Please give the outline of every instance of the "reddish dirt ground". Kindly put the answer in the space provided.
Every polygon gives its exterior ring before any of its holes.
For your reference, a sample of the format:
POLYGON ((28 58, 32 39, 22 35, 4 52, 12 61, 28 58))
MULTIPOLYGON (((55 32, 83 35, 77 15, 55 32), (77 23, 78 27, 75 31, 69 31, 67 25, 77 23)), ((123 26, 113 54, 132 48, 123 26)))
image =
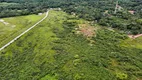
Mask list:
POLYGON ((85 24, 81 24, 80 26, 79 24, 79 29, 82 35, 83 34, 84 36, 91 37, 94 35, 95 35, 95 28, 91 26, 85 24))

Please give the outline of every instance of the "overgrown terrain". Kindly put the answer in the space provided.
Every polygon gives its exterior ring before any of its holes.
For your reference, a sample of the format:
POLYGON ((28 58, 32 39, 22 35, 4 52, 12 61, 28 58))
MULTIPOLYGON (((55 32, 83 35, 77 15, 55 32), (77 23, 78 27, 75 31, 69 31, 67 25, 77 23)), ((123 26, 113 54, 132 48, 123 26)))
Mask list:
POLYGON ((136 37, 129 38, 128 35, 133 36, 137 34, 142 35, 142 0, 0 0, 0 47, 8 42, 33 25, 45 16, 45 14, 39 15, 34 15, 36 14, 46 12, 50 7, 49 15, 46 19, 13 43, 9 46, 0 52, 0 80, 142 80, 142 37, 136 37))
POLYGON ((141 42, 142 38, 142 37, 141 37, 134 39, 130 39, 130 38, 123 41, 122 41, 121 45, 122 43, 122 46, 129 47, 138 48, 142 49, 142 40, 141 42))
POLYGON ((98 25, 79 18, 68 14, 64 12, 60 11, 50 11, 48 18, 39 25, 23 36, 18 40, 4 50, 0 52, 0 80, 138 80, 142 79, 142 48, 132 47, 123 46, 123 42, 129 38, 125 34, 104 28, 98 25), (84 35, 85 32, 89 33, 90 30, 80 28, 81 23, 85 27, 91 27, 95 28, 93 36, 84 35))

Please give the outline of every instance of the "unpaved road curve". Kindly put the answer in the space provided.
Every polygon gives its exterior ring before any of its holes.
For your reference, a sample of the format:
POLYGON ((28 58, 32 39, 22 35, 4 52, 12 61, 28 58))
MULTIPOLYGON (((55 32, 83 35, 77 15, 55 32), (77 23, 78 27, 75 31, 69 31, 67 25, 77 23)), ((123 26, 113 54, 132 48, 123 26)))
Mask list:
POLYGON ((134 39, 135 39, 142 36, 142 34, 137 34, 139 35, 128 35, 129 38, 134 39))
POLYGON ((46 15, 46 16, 36 23, 25 31, 18 36, 16 37, 12 40, 6 44, 2 47, 1 46, 0 51, 4 49, 12 43, 18 39, 23 35, 29 31, 40 23, 48 17, 49 10, 48 12, 47 10, 46 15))

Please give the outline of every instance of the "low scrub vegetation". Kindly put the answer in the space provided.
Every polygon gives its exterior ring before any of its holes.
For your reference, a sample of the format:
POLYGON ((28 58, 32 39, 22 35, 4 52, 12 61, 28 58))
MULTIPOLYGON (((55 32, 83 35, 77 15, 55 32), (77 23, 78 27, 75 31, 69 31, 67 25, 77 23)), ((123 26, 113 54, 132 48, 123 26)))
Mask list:
MULTIPOLYGON (((11 80, 9 79, 16 80, 49 80, 47 79, 54 80, 109 80, 137 80, 142 78, 142 62, 141 58, 142 56, 141 54, 142 50, 138 48, 126 47, 120 46, 121 41, 128 39, 128 38, 125 34, 117 32, 107 29, 103 28, 96 31, 95 30, 95 35, 88 39, 87 37, 83 36, 83 34, 76 34, 75 29, 79 26, 77 25, 85 23, 84 21, 78 18, 69 15, 64 12, 60 11, 51 11, 48 18, 39 25, 8 47, 4 50, 0 52, 0 79, 3 80, 11 80), (90 40, 93 41, 90 46, 90 40)), ((95 28, 96 27, 92 25, 92 27, 94 27, 95 28)))

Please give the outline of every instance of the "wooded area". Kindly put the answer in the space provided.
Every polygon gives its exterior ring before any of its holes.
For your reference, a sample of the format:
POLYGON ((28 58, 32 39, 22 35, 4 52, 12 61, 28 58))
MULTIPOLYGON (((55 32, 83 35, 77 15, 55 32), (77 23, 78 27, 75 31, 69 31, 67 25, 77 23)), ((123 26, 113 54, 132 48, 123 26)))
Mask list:
POLYGON ((83 18, 87 20, 99 23, 100 25, 115 28, 121 30, 128 34, 138 34, 142 33, 142 22, 141 18, 142 16, 142 12, 141 8, 142 6, 142 2, 141 0, 19 0, 1 0, 0 7, 0 17, 6 17, 15 16, 32 14, 36 14, 40 12, 45 12, 47 8, 61 8, 65 11, 71 14, 74 14, 81 18, 83 18), (119 1, 118 4, 122 9, 123 10, 119 10, 116 14, 114 14, 116 3, 118 1, 119 1), (134 15, 133 13, 131 14, 130 12, 134 12, 134 15))

